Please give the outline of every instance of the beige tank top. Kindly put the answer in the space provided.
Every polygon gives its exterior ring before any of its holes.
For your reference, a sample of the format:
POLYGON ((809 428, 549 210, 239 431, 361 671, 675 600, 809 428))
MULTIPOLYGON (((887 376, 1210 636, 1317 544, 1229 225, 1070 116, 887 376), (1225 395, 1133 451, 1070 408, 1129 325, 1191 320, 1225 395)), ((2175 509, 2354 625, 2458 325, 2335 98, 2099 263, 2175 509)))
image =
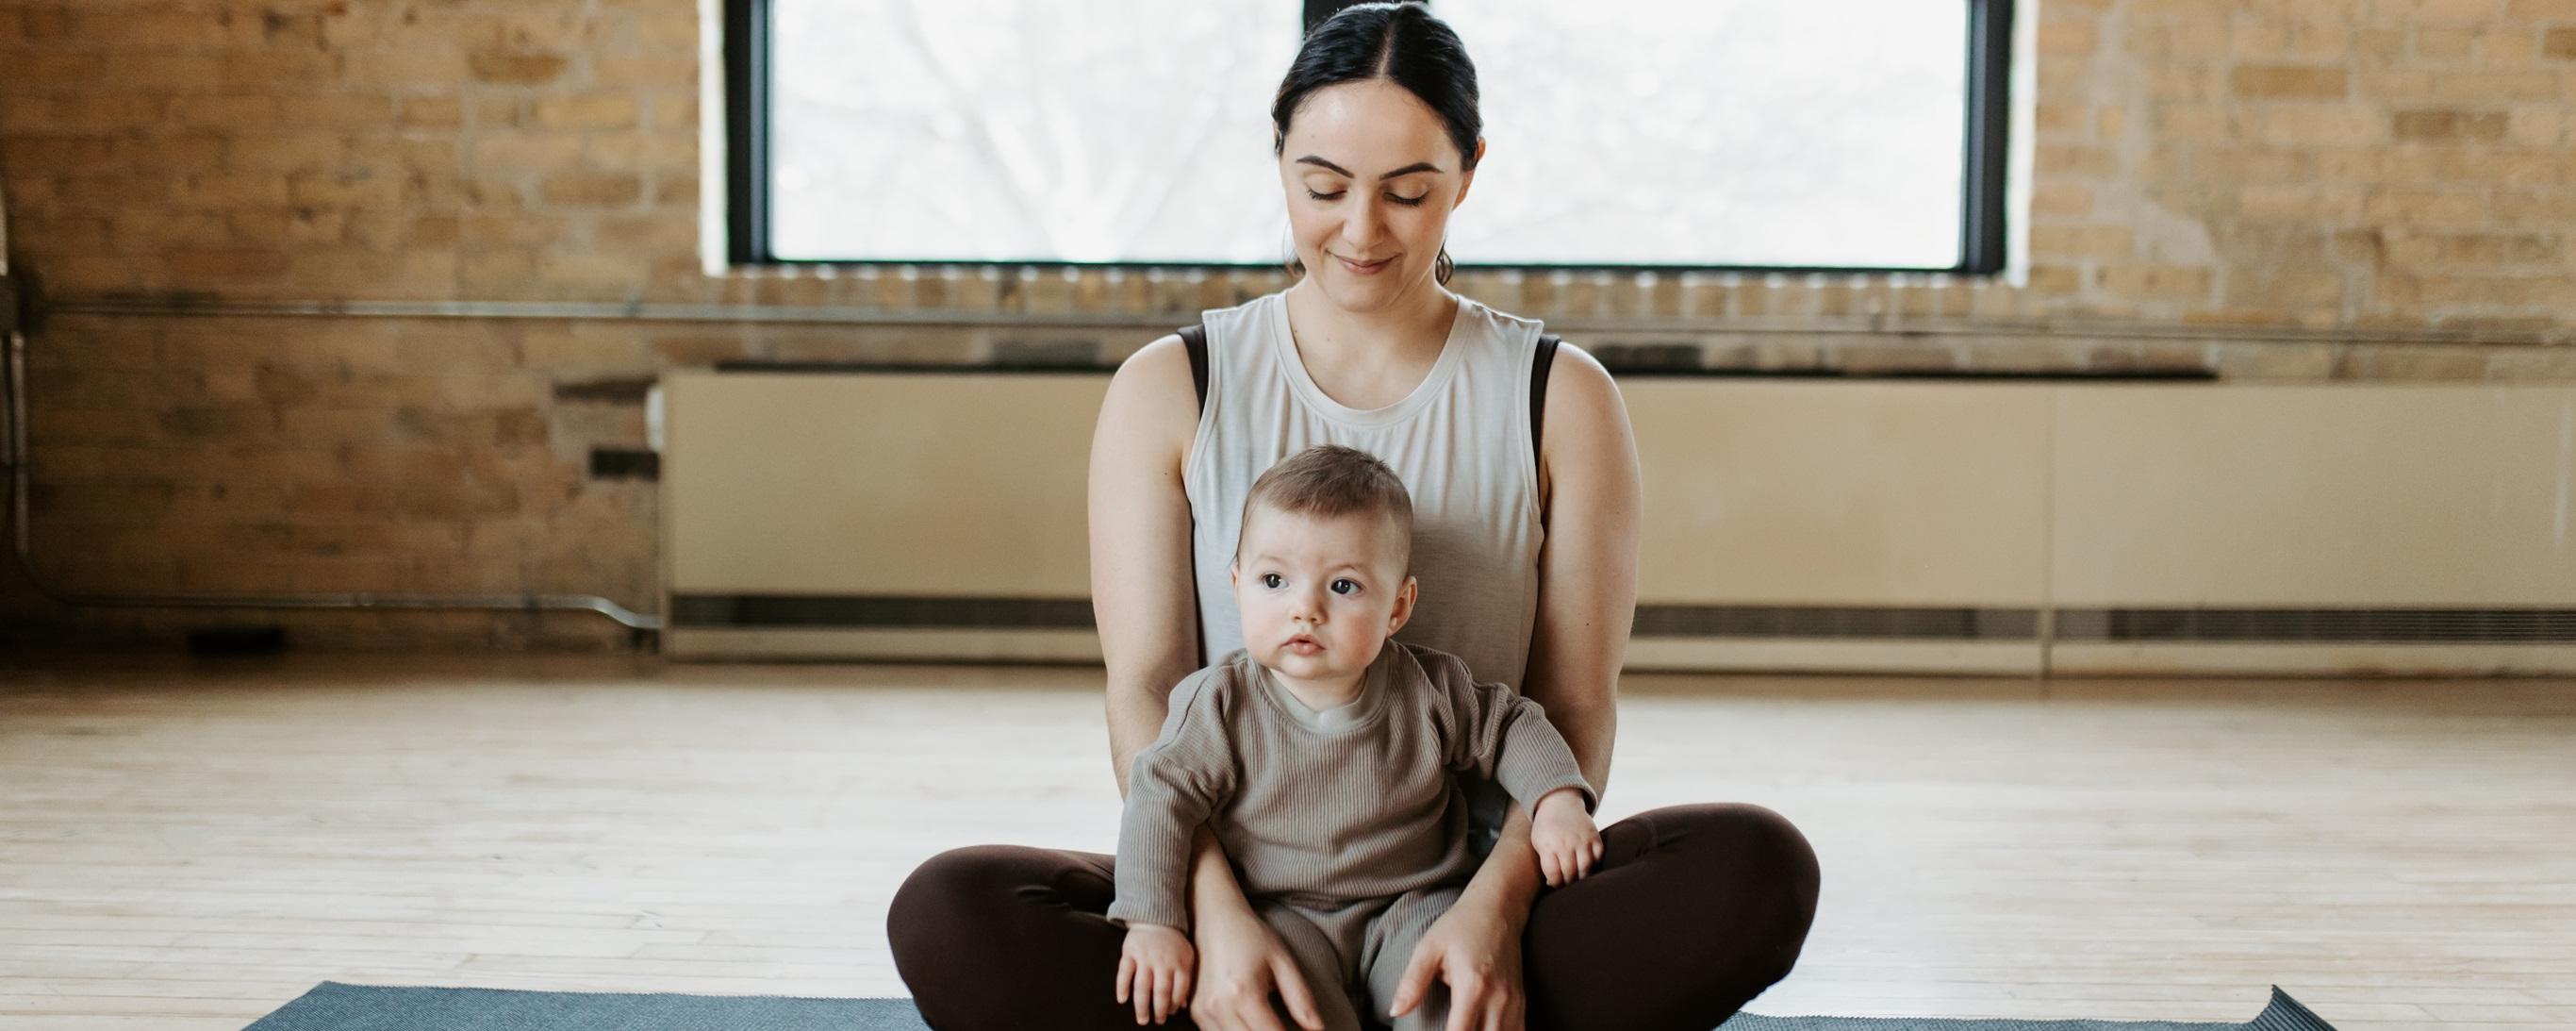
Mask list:
POLYGON ((1193 518, 1194 573, 1202 624, 1203 666, 1244 645, 1227 571, 1240 529, 1242 503, 1253 481, 1276 462, 1309 446, 1331 443, 1362 449, 1384 461, 1406 484, 1415 510, 1412 571, 1421 586, 1415 614, 1395 638, 1464 658, 1476 679, 1521 688, 1536 610, 1541 527, 1530 425, 1530 377, 1541 324, 1462 298, 1452 329, 1432 369, 1411 394, 1381 409, 1357 410, 1332 401, 1311 379, 1294 346, 1284 293, 1273 293, 1230 308, 1203 311, 1208 341, 1207 395, 1183 473, 1193 518))
MULTIPOLYGON (((1193 570, 1201 623, 1202 667, 1244 647, 1228 571, 1240 527, 1243 501, 1255 479, 1279 460, 1313 445, 1338 444, 1367 451, 1386 463, 1407 485, 1415 513, 1411 566, 1420 589, 1414 614, 1395 639, 1458 655, 1476 680, 1522 687, 1537 606, 1539 550, 1543 539, 1531 423, 1531 379, 1542 323, 1496 311, 1464 296, 1435 366, 1409 395, 1383 408, 1356 410, 1333 401, 1311 379, 1295 348, 1283 291, 1203 314, 1208 350, 1207 391, 1183 473, 1192 515, 1193 570)), ((1480 857, 1490 852, 1509 798, 1498 786, 1468 774, 1464 783, 1470 810, 1469 848, 1480 857)))

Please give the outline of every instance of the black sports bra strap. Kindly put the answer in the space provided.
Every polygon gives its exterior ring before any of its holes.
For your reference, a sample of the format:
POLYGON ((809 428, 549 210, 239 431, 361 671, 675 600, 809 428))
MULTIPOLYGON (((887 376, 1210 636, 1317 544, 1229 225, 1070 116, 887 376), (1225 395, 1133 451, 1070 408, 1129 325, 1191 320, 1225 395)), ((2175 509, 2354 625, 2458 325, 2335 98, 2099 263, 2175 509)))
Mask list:
POLYGON ((1533 444, 1533 459, 1537 458, 1543 423, 1543 414, 1547 383, 1554 357, 1561 340, 1554 334, 1543 334, 1537 342, 1531 379, 1531 432, 1533 444))
MULTIPOLYGON (((1535 459, 1542 434, 1546 386, 1560 338, 1553 334, 1542 334, 1535 348, 1531 378, 1531 432, 1535 459)), ((1177 333, 1183 341, 1191 369, 1195 395, 1199 408, 1203 411, 1208 388, 1208 346, 1203 325, 1180 328, 1177 333)))
POLYGON ((1208 388, 1208 362, 1207 343, 1203 325, 1195 325, 1177 330, 1183 341, 1190 365, 1194 388, 1199 407, 1203 410, 1208 388))

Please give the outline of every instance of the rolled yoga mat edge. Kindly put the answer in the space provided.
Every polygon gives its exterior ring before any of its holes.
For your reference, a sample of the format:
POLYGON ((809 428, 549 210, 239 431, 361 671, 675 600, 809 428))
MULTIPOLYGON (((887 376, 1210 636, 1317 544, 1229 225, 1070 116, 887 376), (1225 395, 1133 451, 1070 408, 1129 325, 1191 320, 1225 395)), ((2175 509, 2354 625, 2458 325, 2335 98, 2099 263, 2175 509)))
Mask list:
MULTIPOLYGON (((326 981, 248 1026, 243 1031, 716 1031, 928 1031, 911 1001, 904 998, 824 998, 781 996, 731 996, 372 985, 326 981)), ((2335 1031, 2331 1026, 2275 984, 2267 1007, 2248 1023, 2141 1021, 1738 1015, 1723 1024, 1724 1031, 2335 1031)))

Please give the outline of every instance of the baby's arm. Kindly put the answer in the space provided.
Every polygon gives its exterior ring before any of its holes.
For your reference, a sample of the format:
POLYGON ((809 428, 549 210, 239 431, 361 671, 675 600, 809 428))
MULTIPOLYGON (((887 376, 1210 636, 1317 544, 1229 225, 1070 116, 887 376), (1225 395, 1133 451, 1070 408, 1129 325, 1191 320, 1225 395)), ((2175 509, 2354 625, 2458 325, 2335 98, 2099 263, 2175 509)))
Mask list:
POLYGON ((1161 1022, 1187 1004, 1194 961, 1186 899, 1194 832, 1234 795, 1230 741, 1226 738, 1221 684, 1204 670, 1181 683, 1171 694, 1170 714, 1157 741, 1137 754, 1131 770, 1114 871, 1115 897, 1105 916, 1129 928, 1115 982, 1116 999, 1136 1005, 1139 1022, 1161 1022))
POLYGON ((1549 886, 1559 886, 1583 878, 1604 853, 1602 839, 1584 804, 1583 795, 1578 789, 1567 787, 1554 790, 1540 800, 1534 810, 1530 841, 1538 856, 1545 881, 1549 886))
POLYGON ((1192 993, 1195 955, 1188 935, 1177 927, 1147 923, 1129 923, 1115 984, 1117 1002, 1133 1004, 1139 1025, 1164 1023, 1172 1014, 1186 1007, 1192 993))
POLYGON ((1558 886, 1582 878, 1603 854, 1601 839, 1589 812, 1598 799, 1565 741, 1546 718, 1542 706, 1501 683, 1475 683, 1460 662, 1452 661, 1429 670, 1443 685, 1457 720, 1450 731, 1450 757, 1453 767, 1483 769, 1519 803, 1532 809, 1531 841, 1547 885, 1558 886))

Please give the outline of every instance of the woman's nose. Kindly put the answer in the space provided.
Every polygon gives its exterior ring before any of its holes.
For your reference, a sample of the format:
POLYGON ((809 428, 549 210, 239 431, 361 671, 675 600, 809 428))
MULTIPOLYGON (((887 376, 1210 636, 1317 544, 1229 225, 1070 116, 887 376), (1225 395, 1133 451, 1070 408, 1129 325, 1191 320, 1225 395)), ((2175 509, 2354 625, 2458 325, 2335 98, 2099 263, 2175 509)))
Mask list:
POLYGON ((1361 200, 1356 203, 1351 213, 1345 220, 1342 234, 1349 250, 1354 251, 1353 257, 1372 258, 1379 256, 1368 253, 1368 248, 1380 234, 1378 210, 1373 201, 1361 200))

